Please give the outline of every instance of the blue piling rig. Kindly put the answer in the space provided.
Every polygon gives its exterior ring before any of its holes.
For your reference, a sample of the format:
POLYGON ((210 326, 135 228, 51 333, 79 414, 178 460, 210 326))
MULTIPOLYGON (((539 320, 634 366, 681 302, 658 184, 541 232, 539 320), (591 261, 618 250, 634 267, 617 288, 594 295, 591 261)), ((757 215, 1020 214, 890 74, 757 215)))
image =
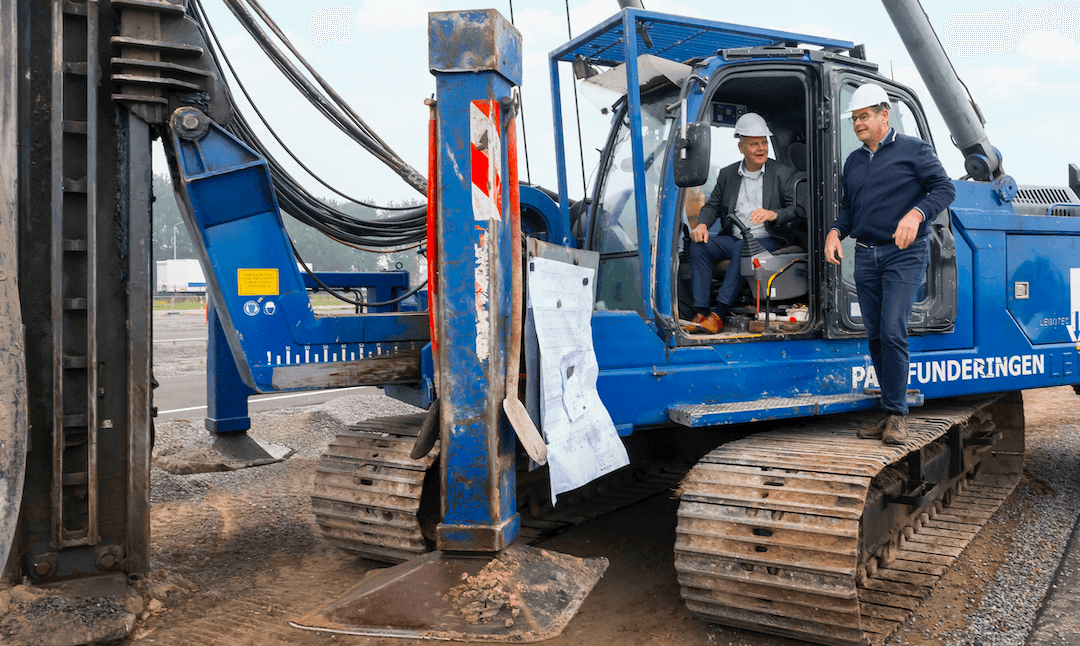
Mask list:
MULTIPOLYGON (((1010 490, 1024 446, 1015 390, 1077 382, 1075 326, 1069 311, 1070 257, 1080 230, 1074 204, 1036 215, 1016 210, 1014 185, 980 141, 966 151, 983 174, 957 184, 957 200, 931 222, 932 266, 911 327, 913 419, 930 429, 899 452, 834 440, 868 420, 857 414, 876 406, 875 384, 851 276, 821 263, 821 243, 837 208, 839 165, 849 145, 839 115, 846 93, 867 80, 879 83, 914 115, 909 127, 929 140, 921 105, 911 91, 881 76, 850 42, 628 9, 550 53, 559 185, 558 201, 527 190, 551 242, 598 256, 597 303, 592 320, 599 393, 621 435, 662 427, 674 437, 700 427, 801 419, 794 447, 777 456, 756 445, 728 444, 690 472, 675 557, 691 607, 703 618, 824 643, 861 643, 880 626, 863 616, 859 590, 895 554, 924 511, 957 496, 977 476, 1006 478, 978 485, 998 492, 1010 490), (806 307, 800 324, 706 337, 686 333, 679 324, 679 230, 689 187, 675 185, 674 165, 682 118, 723 134, 739 111, 770 111, 781 158, 794 162, 794 142, 807 149, 805 247, 790 255, 807 266, 793 300, 806 307), (620 75, 625 94, 613 107, 613 126, 584 220, 571 224, 561 118, 560 63, 583 63, 620 75), (801 481, 807 472, 867 511, 855 515, 818 500, 809 516, 847 527, 818 536, 800 521, 789 527, 802 538, 772 539, 776 526, 759 526, 771 488, 801 481), (762 600, 791 592, 773 579, 784 571, 819 582, 804 586, 805 599, 761 608, 762 600), (834 607, 828 620, 810 621, 797 609, 818 604, 834 607), (676 65, 662 77, 642 71, 647 55, 676 65), (762 556, 782 544, 813 556, 762 556), (817 552, 800 541, 845 544, 840 551, 817 552), (717 467, 739 482, 718 490, 713 483, 717 467), (699 543, 704 534, 726 543, 720 553, 699 543), (893 491, 874 483, 897 470, 893 491), (787 92, 787 114, 768 101, 787 92), (960 411, 952 398, 980 395, 960 411), (835 466, 869 458, 874 466, 835 466)), ((415 390, 422 405, 439 402, 427 421, 438 420, 438 478, 423 480, 435 457, 407 466, 417 472, 408 509, 394 508, 413 533, 409 540, 393 544, 376 521, 341 520, 345 494, 326 494, 341 471, 327 468, 316 481, 316 513, 332 542, 377 559, 408 560, 436 547, 438 554, 505 554, 521 531, 516 435, 503 412, 512 293, 511 257, 521 249, 511 234, 507 126, 521 74, 520 35, 493 11, 432 13, 430 66, 437 79, 436 281, 431 307, 439 348, 428 344, 426 314, 401 312, 324 320, 311 315, 283 236, 265 171, 251 154, 219 154, 228 137, 196 114, 187 137, 182 114, 173 119, 181 181, 204 259, 216 268, 210 289, 241 380, 256 390, 398 381, 398 393, 415 390), (424 511, 421 489, 439 486, 438 509, 424 511), (235 187, 225 191, 214 155, 227 160, 235 187), (357 361, 324 353, 338 346, 357 349, 357 361), (281 304, 280 311, 266 312, 270 298, 281 304), (284 347, 284 366, 273 358, 284 347)), ((350 490, 352 515, 377 505, 378 485, 372 491, 350 490)), ((368 617, 327 624, 324 617, 307 624, 363 632, 368 617)), ((332 459, 359 471, 378 463, 342 457, 331 448, 332 459)), ((427 566, 411 560, 400 567, 410 573, 427 566)))
MULTIPOLYGON (((941 555, 918 556, 922 529, 971 534, 1015 484, 1023 455, 1022 389, 1080 382, 1080 270, 1074 266, 1080 230, 1079 172, 1048 202, 1008 178, 961 88, 947 79, 930 88, 962 150, 971 177, 956 181, 956 201, 931 221, 932 268, 911 325, 913 440, 897 449, 854 438, 877 400, 855 290, 847 272, 822 263, 821 245, 838 207, 840 166, 850 146, 840 114, 848 92, 864 81, 878 82, 911 116, 910 131, 932 142, 918 97, 880 74, 852 42, 661 14, 631 7, 549 54, 559 185, 556 199, 533 187, 520 187, 530 233, 597 262, 593 339, 600 370, 596 387, 620 434, 659 430, 673 439, 719 425, 768 422, 767 432, 717 448, 684 476, 675 557, 684 599, 704 619, 827 644, 881 643, 910 605, 889 596, 920 597, 932 583, 911 575, 942 570, 941 555), (788 164, 805 155, 806 222, 802 295, 771 302, 806 307, 795 325, 710 336, 688 334, 680 327, 680 229, 691 186, 675 185, 675 151, 683 150, 681 122, 697 123, 720 141, 740 109, 770 115, 777 158, 788 164), (594 66, 620 77, 624 95, 612 105, 613 126, 586 210, 572 208, 567 189, 560 77, 565 62, 588 78, 594 66), (642 61, 674 65, 661 75, 643 73, 642 61)), ((519 640, 557 634, 577 605, 530 598, 535 614, 558 615, 553 623, 507 631, 465 618, 453 607, 417 605, 410 620, 430 623, 387 629, 386 615, 424 586, 436 595, 496 560, 526 580, 569 572, 559 555, 520 552, 524 485, 516 468, 523 458, 502 407, 511 349, 512 258, 521 251, 506 217, 513 210, 507 137, 522 66, 520 35, 493 10, 432 14, 430 66, 437 79, 436 280, 429 313, 400 306, 353 316, 317 316, 286 236, 266 160, 193 106, 172 112, 166 144, 178 200, 208 278, 211 336, 210 431, 241 434, 250 424, 245 399, 252 393, 371 384, 429 410, 428 416, 369 421, 336 439, 320 464, 312 506, 328 540, 371 558, 403 562, 304 622, 306 627, 371 634, 519 640), (412 458, 417 436, 437 431, 437 451, 412 458), (439 344, 430 343, 432 317, 439 344)), ((94 396, 85 415, 56 412, 27 456, 30 499, 17 569, 41 580, 118 567, 117 545, 95 545, 94 456, 148 460, 147 441, 137 431, 150 420, 139 371, 132 371, 131 447, 88 453, 86 476, 70 467, 45 484, 51 441, 78 425, 97 451, 94 396), (90 485, 85 536, 70 536, 81 510, 68 521, 45 498, 47 492, 72 502, 90 485)), ((26 363, 37 414, 48 378, 35 363, 61 366, 64 378, 93 366, 56 345, 52 359, 26 363)), ((324 284, 385 290, 390 301, 408 287, 408 276, 319 274, 324 284)), ((932 33, 918 26, 917 2, 885 1, 907 42, 932 46, 932 33)), ((68 239, 56 229, 51 254, 71 257, 96 248, 96 239, 68 239)), ((147 537, 134 528, 125 567, 145 570, 147 537)), ((23 253, 23 279, 36 273, 48 275, 48 253, 23 253)), ((51 183, 56 193, 77 195, 92 183, 88 176, 51 183)), ((147 125, 124 113, 131 140, 149 146, 147 125)), ((54 290, 50 299, 76 313, 90 301, 54 290)), ((594 563, 572 597, 580 602, 604 569, 594 563)), ((917 61, 924 76, 944 71, 947 60, 936 54, 917 61)), ((46 300, 27 290, 23 312, 48 312, 46 300)), ((148 503, 129 503, 134 525, 146 525, 148 503)), ((145 473, 132 465, 133 499, 145 493, 145 473)), ((73 142, 82 131, 56 119, 54 129, 73 142)), ((96 3, 88 3, 84 27, 96 29, 96 3)), ((150 100, 139 114, 162 111, 167 102, 150 100)), ((128 349, 145 371, 148 355, 128 349)), ((129 321, 145 308, 131 302, 129 321)))

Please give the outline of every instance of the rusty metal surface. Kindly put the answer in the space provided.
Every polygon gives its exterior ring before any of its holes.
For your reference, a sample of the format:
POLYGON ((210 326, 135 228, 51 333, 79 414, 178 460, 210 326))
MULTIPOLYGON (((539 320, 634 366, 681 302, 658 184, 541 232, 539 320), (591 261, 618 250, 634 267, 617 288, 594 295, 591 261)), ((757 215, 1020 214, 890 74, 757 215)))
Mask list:
MULTIPOLYGON (((18 116, 15 102, 9 100, 0 105, 0 393, 4 393, 0 403, 0 574, 14 545, 25 471, 25 458, 28 420, 23 327, 17 279, 17 226, 16 137, 18 116)), ((0 4, 0 95, 17 96, 18 69, 15 2, 0 4)))
POLYGON ((362 385, 378 385, 400 383, 415 383, 420 378, 420 353, 412 351, 395 351, 391 357, 372 357, 354 361, 302 364, 290 366, 273 366, 272 385, 277 389, 310 388, 329 388, 362 385))
POLYGON ((849 645, 879 643, 917 606, 915 590, 896 586, 931 586, 1015 485, 1015 476, 1004 476, 1005 480, 969 483, 962 474, 941 494, 950 506, 930 525, 916 509, 912 526, 891 528, 894 539, 874 555, 864 553, 862 524, 868 493, 888 467, 944 436, 954 425, 966 425, 969 419, 992 402, 993 398, 958 405, 930 405, 909 415, 909 440, 898 447, 856 438, 856 430, 873 422, 876 416, 861 414, 822 421, 808 427, 775 430, 728 443, 708 454, 683 481, 675 550, 676 568, 688 608, 706 620, 817 643, 849 645), (978 495, 957 495, 967 482, 978 495))
POLYGON ((149 123, 164 123, 173 110, 181 105, 198 104, 218 123, 225 124, 230 120, 231 110, 223 86, 197 23, 185 14, 186 0, 113 0, 112 5, 120 14, 119 32, 110 39, 115 54, 110 61, 112 72, 110 77, 118 89, 112 95, 113 100, 128 107, 130 111, 149 123))
POLYGON ((493 557, 483 558, 455 556, 437 550, 413 561, 375 572, 334 602, 293 622, 296 627, 342 634, 401 637, 441 640, 530 643, 553 638, 563 630, 608 566, 606 558, 581 558, 516 544, 493 557))
POLYGON ((54 38, 50 120, 52 151, 51 239, 52 315, 53 422, 51 502, 53 550, 99 543, 98 390, 97 314, 98 307, 97 222, 97 167, 98 3, 94 0, 71 2, 56 0, 51 4, 54 38), (68 127, 68 123, 83 124, 77 128, 68 127))
POLYGON ((132 575, 149 571, 150 561, 150 479, 152 390, 150 381, 152 370, 152 282, 150 266, 152 253, 151 208, 152 165, 142 152, 151 147, 150 126, 144 121, 128 113, 118 116, 120 136, 125 143, 125 154, 119 159, 118 172, 128 189, 121 193, 117 211, 118 219, 126 220, 128 235, 126 284, 128 333, 125 340, 128 358, 125 368, 127 384, 126 410, 121 413, 126 420, 126 451, 116 458, 127 463, 126 486, 126 552, 123 556, 124 570, 132 575))
POLYGON ((148 567, 149 301, 150 144, 145 127, 140 134, 98 94, 102 74, 108 75, 109 34, 117 19, 109 3, 82 0, 62 2, 18 2, 21 79, 18 104, 20 108, 18 266, 23 320, 36 322, 26 330, 26 369, 31 429, 18 540, 4 576, 13 578, 27 576, 41 583, 96 576, 104 572, 140 573, 148 567))
POLYGON ((419 414, 369 420, 353 426, 337 436, 324 453, 317 468, 311 507, 324 537, 335 546, 378 561, 401 562, 426 553, 430 549, 421 525, 420 511, 426 474, 438 455, 438 446, 423 458, 414 460, 409 456, 426 415, 419 414))
POLYGON ((521 33, 495 9, 486 10, 438 12, 429 13, 429 69, 434 72, 464 72, 497 71, 514 85, 520 85, 522 76, 521 49, 521 33))

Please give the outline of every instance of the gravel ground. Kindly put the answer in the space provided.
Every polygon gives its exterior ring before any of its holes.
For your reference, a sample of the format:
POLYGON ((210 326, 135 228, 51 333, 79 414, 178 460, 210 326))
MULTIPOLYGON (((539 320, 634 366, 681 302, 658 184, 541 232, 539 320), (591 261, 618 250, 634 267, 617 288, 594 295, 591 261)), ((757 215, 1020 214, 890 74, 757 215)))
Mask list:
MULTIPOLYGON (((307 500, 312 466, 331 438, 346 425, 367 418, 417 411, 379 394, 348 394, 325 404, 253 414, 252 436, 296 448, 298 454, 284 463, 233 472, 175 476, 154 468, 152 496, 157 522, 154 567, 177 570, 214 595, 257 593, 250 580, 266 552, 292 555, 313 554, 328 564, 318 572, 339 572, 344 580, 355 580, 369 565, 342 557, 326 546, 311 523, 307 500), (225 512, 220 518, 197 511, 211 508, 225 512)), ((1036 618, 1080 510, 1080 400, 1069 387, 1024 392, 1028 434, 1025 475, 1017 489, 964 552, 928 599, 888 641, 888 646, 1023 646, 1036 618)), ((664 499, 647 502, 573 530, 547 543, 549 548, 579 556, 608 555, 613 566, 563 636, 550 642, 552 646, 625 643, 628 630, 639 644, 689 644, 743 646, 795 646, 794 641, 707 624, 690 616, 679 599, 670 559, 668 516, 674 516, 674 501, 664 499)), ((207 439, 200 420, 174 420, 160 426, 158 452, 207 439)), ((136 634, 170 638, 179 621, 190 621, 192 611, 179 606, 136 634)), ((312 603, 348 586, 338 581, 301 591, 294 580, 278 579, 274 585, 290 585, 289 596, 308 595, 312 603)), ((238 644, 323 644, 311 632, 270 641, 234 641, 238 644)), ((414 642, 339 637, 339 641, 363 646, 414 642)), ((313 567, 310 558, 303 567, 309 574, 313 567)))
MULTIPOLYGON (((1024 646, 1061 560, 1080 512, 1080 399, 1069 387, 1024 391, 1027 437, 1024 476, 1016 490, 939 583, 938 589, 909 622, 889 640, 890 646, 920 646, 930 644, 945 646, 1024 646)), ((1080 636, 1075 635, 1063 644, 1080 644, 1080 636)))
MULTIPOLYGON (((251 413, 252 424, 249 434, 258 439, 285 445, 297 452, 295 457, 317 459, 336 435, 350 424, 375 417, 422 412, 421 410, 378 393, 372 394, 362 393, 344 396, 322 404, 278 409, 272 411, 251 413)), ((151 469, 151 504, 188 499, 196 492, 214 491, 235 492, 250 489, 263 481, 268 483, 288 469, 290 462, 285 462, 252 469, 189 475, 173 475, 158 468, 151 469)), ((192 420, 180 419, 158 422, 157 439, 154 450, 155 456, 207 441, 210 437, 202 418, 192 420)))
MULTIPOLYGON (((418 410, 377 393, 350 393, 323 404, 252 413, 252 436, 296 449, 296 455, 282 463, 232 472, 176 476, 156 468, 152 469, 153 568, 186 576, 197 590, 189 602, 166 600, 166 608, 139 625, 130 643, 212 646, 345 643, 364 646, 424 643, 341 637, 335 640, 264 623, 253 632, 228 633, 229 619, 218 621, 205 609, 218 603, 226 617, 257 606, 296 617, 329 600, 361 578, 375 563, 350 557, 328 546, 313 523, 308 499, 315 462, 326 446, 348 423, 418 410), (200 625, 217 637, 196 637, 200 625)), ((1070 387, 1024 391, 1027 443, 1024 476, 1014 493, 975 538, 932 593, 888 641, 888 646, 1024 646, 1080 512, 1080 399, 1070 387)), ((671 559, 676 501, 661 497, 582 526, 545 543, 548 548, 580 556, 605 555, 613 561, 610 569, 562 636, 549 642, 551 646, 589 644, 775 646, 797 646, 800 642, 708 624, 692 617, 680 600, 671 559)), ((155 454, 209 440, 200 418, 159 421, 155 454)), ((155 346, 157 364, 167 370, 201 369, 200 355, 181 344, 155 346)), ((1051 643, 1080 644, 1080 637, 1070 640, 1051 643)))

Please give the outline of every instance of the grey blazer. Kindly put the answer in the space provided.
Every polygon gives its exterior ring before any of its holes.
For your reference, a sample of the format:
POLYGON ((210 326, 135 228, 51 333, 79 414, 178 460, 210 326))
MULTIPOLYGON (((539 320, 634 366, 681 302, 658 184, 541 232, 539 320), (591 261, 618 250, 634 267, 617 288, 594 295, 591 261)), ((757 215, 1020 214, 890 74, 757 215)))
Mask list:
MULTIPOLYGON (((795 183, 796 169, 769 159, 764 166, 765 170, 763 177, 763 208, 777 212, 777 219, 765 223, 766 231, 784 246, 794 241, 789 227, 797 217, 795 206, 795 183)), ((719 219, 723 223, 719 235, 730 235, 733 228, 731 221, 727 216, 734 212, 742 177, 738 173, 740 161, 723 168, 720 172, 716 184, 698 215, 698 224, 703 223, 710 227, 719 219)))

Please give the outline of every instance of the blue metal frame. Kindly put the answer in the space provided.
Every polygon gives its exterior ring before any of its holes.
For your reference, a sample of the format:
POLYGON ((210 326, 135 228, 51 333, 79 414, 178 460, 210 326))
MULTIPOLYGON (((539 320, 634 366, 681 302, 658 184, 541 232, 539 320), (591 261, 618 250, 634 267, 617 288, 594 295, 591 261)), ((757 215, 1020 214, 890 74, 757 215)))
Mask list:
MULTIPOLYGON (((805 44, 833 52, 850 50, 854 46, 852 42, 715 21, 694 19, 635 9, 626 9, 549 54, 561 220, 569 227, 569 207, 558 62, 573 62, 576 57, 582 57, 591 63, 610 66, 637 60, 640 52, 679 62, 711 55, 726 49, 788 44, 805 44), (654 45, 646 48, 639 27, 646 29, 654 45), (635 34, 635 38, 626 38, 625 34, 635 34)), ((643 277, 653 277, 653 249, 648 217, 648 204, 637 196, 646 196, 643 147, 641 133, 639 78, 637 65, 626 65, 628 110, 633 156, 635 206, 639 236, 639 251, 643 277)), ((663 317, 670 311, 670 296, 659 289, 659 307, 653 308, 652 282, 645 278, 640 285, 643 312, 663 317)), ((667 167, 665 186, 671 186, 671 169, 667 167)), ((668 251, 659 251, 661 257, 669 256, 668 251)))
MULTIPOLYGON (((852 42, 796 33, 680 16, 627 8, 548 54, 559 195, 559 206, 565 231, 569 232, 569 198, 566 174, 565 130, 563 121, 559 62, 572 63, 578 55, 595 65, 614 66, 637 58, 639 52, 679 62, 716 54, 719 50, 795 43, 810 45, 831 52, 847 51, 855 47, 852 42), (647 29, 653 44, 651 49, 646 48, 637 26, 647 29), (635 33, 635 38, 625 39, 627 33, 635 33)), ((631 145, 635 155, 635 173, 640 179, 643 166, 640 136, 640 109, 631 111, 631 118, 637 120, 631 145)), ((628 100, 632 106, 640 107, 636 65, 626 65, 628 100)), ((647 220, 647 206, 637 200, 639 222, 647 220)), ((573 242, 567 238, 562 244, 573 247, 573 242)), ((644 292, 643 303, 650 303, 648 294, 644 292)), ((650 256, 643 252, 643 262, 649 262, 650 256)), ((641 189, 636 181, 635 190, 641 189)))
POLYGON ((627 8, 549 53, 549 59, 571 62, 579 55, 597 65, 612 66, 634 59, 627 54, 625 34, 635 33, 636 48, 656 56, 678 62, 716 54, 719 50, 787 44, 804 44, 833 52, 848 51, 854 46, 852 42, 797 33, 627 8), (647 50, 637 25, 645 27, 653 43, 653 47, 647 50))
POLYGON ((254 391, 263 392, 395 382, 417 383, 419 376, 419 352, 428 339, 426 313, 387 313, 321 318, 315 315, 287 239, 265 161, 229 133, 193 109, 189 109, 202 126, 191 133, 175 127, 169 142, 174 151, 176 192, 186 224, 206 270, 209 296, 215 307, 241 380, 254 391))
MULTIPOLYGON (((204 423, 208 430, 215 433, 233 433, 250 429, 248 397, 259 393, 244 383, 229 346, 227 337, 211 299, 207 308, 208 337, 206 371, 207 375, 207 413, 204 423)), ((316 272, 314 277, 306 272, 301 274, 307 289, 321 289, 315 278, 331 289, 365 290, 368 302, 385 302, 391 300, 409 288, 409 273, 404 271, 382 272, 316 272)), ((368 308, 371 313, 406 311, 409 306, 407 300, 400 303, 368 308)), ((426 297, 423 304, 426 311, 426 297)))
POLYGON ((245 431, 250 428, 247 397, 258 393, 243 382, 228 344, 228 340, 212 300, 207 307, 208 328, 206 397, 207 403, 207 412, 204 422, 206 429, 213 433, 232 433, 245 431))

